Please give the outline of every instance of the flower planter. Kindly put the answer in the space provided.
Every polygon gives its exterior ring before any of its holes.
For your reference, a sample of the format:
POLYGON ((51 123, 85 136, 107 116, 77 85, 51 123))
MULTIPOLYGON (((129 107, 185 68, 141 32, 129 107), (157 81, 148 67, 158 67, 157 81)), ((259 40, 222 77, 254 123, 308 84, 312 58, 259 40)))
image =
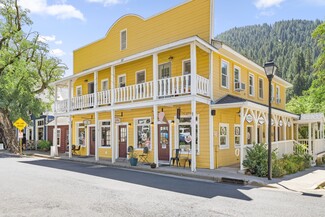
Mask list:
POLYGON ((137 166, 138 160, 138 158, 130 158, 130 165, 133 166, 137 166))

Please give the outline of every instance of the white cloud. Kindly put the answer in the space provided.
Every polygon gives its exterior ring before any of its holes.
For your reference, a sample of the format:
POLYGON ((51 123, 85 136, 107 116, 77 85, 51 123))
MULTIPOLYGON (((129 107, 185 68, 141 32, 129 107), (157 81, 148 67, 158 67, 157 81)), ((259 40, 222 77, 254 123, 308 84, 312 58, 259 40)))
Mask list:
POLYGON ((55 35, 48 36, 44 36, 40 35, 38 39, 38 41, 46 43, 47 42, 55 41, 56 37, 55 35))
POLYGON ((52 54, 54 56, 61 57, 67 54, 62 50, 60 49, 52 49, 51 51, 50 49, 50 54, 52 54))
POLYGON ((65 19, 74 18, 82 20, 85 20, 84 15, 72 5, 65 4, 65 1, 60 1, 56 4, 50 5, 47 4, 47 0, 19 0, 19 4, 23 7, 29 9, 32 13, 45 14, 54 16, 58 18, 59 19, 65 19))
POLYGON ((286 0, 255 0, 255 3, 254 3, 257 8, 260 9, 264 9, 269 8, 275 6, 280 6, 281 3, 285 1, 286 0))
POLYGON ((63 44, 62 40, 58 40, 54 42, 55 44, 59 45, 63 44))
POLYGON ((94 3, 100 3, 104 5, 105 6, 109 6, 119 4, 123 4, 127 3, 127 0, 87 0, 87 2, 94 3))

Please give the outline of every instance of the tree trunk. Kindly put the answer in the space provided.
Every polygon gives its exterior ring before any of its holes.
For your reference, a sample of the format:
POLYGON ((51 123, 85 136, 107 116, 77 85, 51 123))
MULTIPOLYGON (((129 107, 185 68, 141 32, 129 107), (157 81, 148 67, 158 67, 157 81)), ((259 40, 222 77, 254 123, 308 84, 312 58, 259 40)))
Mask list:
POLYGON ((16 128, 15 128, 10 120, 9 115, 8 113, 3 111, 4 110, 0 110, 0 127, 2 130, 2 137, 9 151, 15 153, 19 153, 19 143, 17 140, 15 133, 16 132, 16 128))

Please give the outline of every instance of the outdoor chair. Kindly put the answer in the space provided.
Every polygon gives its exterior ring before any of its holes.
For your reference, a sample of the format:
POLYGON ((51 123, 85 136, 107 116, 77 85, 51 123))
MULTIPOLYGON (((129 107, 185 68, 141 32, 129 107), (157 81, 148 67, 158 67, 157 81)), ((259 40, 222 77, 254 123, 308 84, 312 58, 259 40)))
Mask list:
POLYGON ((80 155, 79 150, 80 152, 81 146, 80 144, 77 148, 76 145, 72 145, 72 154, 75 155, 80 155))
POLYGON ((140 161, 144 162, 149 163, 148 159, 148 155, 149 149, 148 147, 144 147, 143 149, 143 153, 139 155, 140 161))
POLYGON ((180 155, 180 149, 174 149, 175 155, 173 155, 170 159, 169 165, 171 165, 171 161, 173 163, 173 167, 176 160, 176 164, 178 168, 180 157, 179 159, 180 155))
POLYGON ((128 146, 127 153, 128 156, 130 156, 130 154, 134 152, 134 147, 132 146, 128 146))

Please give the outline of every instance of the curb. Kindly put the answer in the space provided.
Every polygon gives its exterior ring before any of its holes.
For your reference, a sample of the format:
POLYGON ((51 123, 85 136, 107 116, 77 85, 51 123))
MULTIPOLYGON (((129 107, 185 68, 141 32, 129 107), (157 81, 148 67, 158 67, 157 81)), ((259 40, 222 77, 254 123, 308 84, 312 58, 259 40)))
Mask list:
POLYGON ((236 178, 229 176, 213 176, 191 173, 186 173, 180 172, 170 171, 155 169, 140 167, 135 167, 126 165, 116 164, 106 163, 98 161, 99 162, 91 162, 80 159, 72 158, 74 159, 65 159, 58 157, 52 157, 48 155, 36 154, 32 154, 34 155, 29 155, 31 156, 45 158, 47 159, 60 160, 72 162, 76 162, 91 165, 102 165, 114 168, 118 168, 127 169, 133 171, 138 171, 154 173, 154 174, 171 175, 179 177, 183 177, 199 179, 204 180, 211 181, 219 183, 235 184, 240 185, 249 185, 257 187, 270 187, 264 182, 260 182, 256 180, 252 180, 236 178))

